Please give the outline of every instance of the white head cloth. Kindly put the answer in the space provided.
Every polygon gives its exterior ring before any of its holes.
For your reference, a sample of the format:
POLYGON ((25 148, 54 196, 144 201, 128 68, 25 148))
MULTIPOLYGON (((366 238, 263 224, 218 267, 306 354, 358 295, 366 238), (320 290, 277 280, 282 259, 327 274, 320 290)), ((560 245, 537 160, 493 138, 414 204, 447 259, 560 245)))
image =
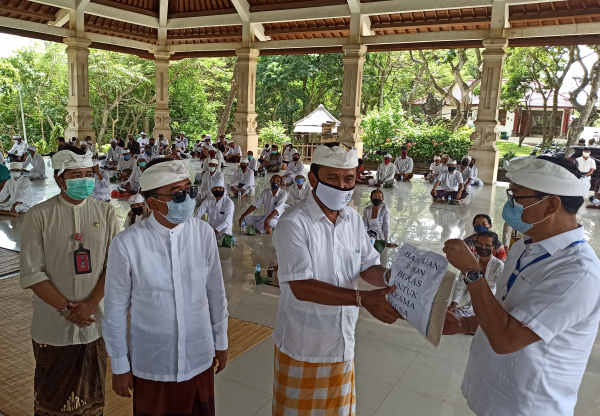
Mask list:
POLYGON ((110 143, 112 144, 113 143, 117 143, 117 140, 114 138, 113 138, 110 143))
POLYGON ((208 165, 209 165, 213 164, 217 166, 219 165, 219 161, 216 159, 211 159, 208 161, 208 165))
POLYGON ((144 171, 139 180, 142 192, 162 187, 166 185, 181 181, 189 178, 189 173, 183 160, 172 160, 155 164, 144 171))
POLYGON ((298 150, 294 148, 292 151, 292 155, 294 155, 299 154, 298 150))
POLYGON ((217 150, 214 146, 210 146, 208 149, 209 152, 213 151, 214 152, 218 151, 217 150))
POLYGON ((582 178, 578 178, 566 169, 552 162, 533 156, 526 156, 513 159, 505 163, 505 167, 507 176, 513 183, 537 191, 552 195, 565 196, 586 196, 589 190, 589 182, 582 178))
POLYGON ((336 146, 330 147, 323 145, 318 145, 313 154, 312 162, 318 165, 336 168, 347 169, 356 168, 358 165, 358 157, 356 149, 349 149, 343 146, 336 146))
POLYGON ((247 164, 245 165, 249 164, 249 163, 248 159, 246 159, 242 158, 241 160, 240 158, 240 165, 243 164, 247 164))
POLYGON ((434 156, 433 160, 441 160, 441 157, 436 155, 437 156, 434 156))
POLYGON ((391 159, 394 157, 392 155, 388 153, 388 154, 385 155, 384 158, 391 159))
POLYGON ((23 163, 21 162, 13 162, 8 164, 10 165, 8 166, 9 170, 23 170, 23 163))
POLYGON ((144 203, 145 201, 143 197, 140 193, 138 193, 136 194, 131 196, 128 200, 129 205, 144 203))
POLYGON ((143 131, 139 133, 141 134, 139 135, 145 135, 147 134, 143 131))
POLYGON ((80 155, 75 153, 70 150, 61 150, 54 154, 52 158, 52 166, 54 170, 59 170, 58 175, 62 174, 65 170, 72 169, 80 169, 92 167, 95 165, 92 159, 92 153, 88 151, 85 155, 80 155))
POLYGON ((224 174, 221 172, 216 172, 212 179, 211 178, 212 188, 210 189, 217 187, 225 187, 224 174))

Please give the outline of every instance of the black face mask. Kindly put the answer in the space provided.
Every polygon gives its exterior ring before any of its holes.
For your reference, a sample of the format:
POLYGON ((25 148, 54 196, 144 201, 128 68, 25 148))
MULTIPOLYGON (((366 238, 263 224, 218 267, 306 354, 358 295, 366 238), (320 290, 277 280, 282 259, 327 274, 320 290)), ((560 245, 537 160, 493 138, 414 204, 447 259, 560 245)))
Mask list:
POLYGON ((448 171, 451 173, 453 173, 456 169, 456 167, 448 167, 448 171))
POLYGON ((275 183, 273 183, 271 184, 271 188, 273 191, 277 191, 279 188, 279 184, 275 183))
POLYGON ((480 247, 476 246, 475 249, 477 254, 481 257, 487 257, 491 256, 492 250, 488 248, 480 247))
POLYGON ((144 210, 143 207, 136 207, 131 209, 133 213, 135 216, 139 216, 143 214, 144 210))
POLYGON ((383 200, 379 199, 371 199, 372 202, 374 206, 380 206, 383 202, 383 200))
POLYGON ((215 197, 215 198, 219 198, 223 197, 224 193, 224 190, 213 190, 212 193, 215 197))

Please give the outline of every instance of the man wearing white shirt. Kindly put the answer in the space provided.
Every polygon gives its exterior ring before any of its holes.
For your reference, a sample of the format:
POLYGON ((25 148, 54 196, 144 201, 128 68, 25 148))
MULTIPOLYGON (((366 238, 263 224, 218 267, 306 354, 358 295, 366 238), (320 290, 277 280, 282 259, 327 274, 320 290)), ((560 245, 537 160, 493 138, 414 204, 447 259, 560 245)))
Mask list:
POLYGON ((566 159, 547 156, 531 156, 511 160, 506 167, 511 183, 507 192, 508 199, 503 210, 503 217, 510 226, 526 236, 512 245, 494 296, 474 255, 462 240, 448 240, 443 248, 449 261, 466 276, 465 281, 476 316, 463 318, 447 312, 444 334, 475 332, 462 387, 462 391, 470 408, 479 416, 573 416, 578 392, 597 333, 600 320, 600 261, 585 239, 585 230, 577 222, 577 212, 583 203, 587 186, 576 166, 566 159))
POLYGON ((27 152, 27 143, 23 141, 22 136, 14 136, 13 139, 15 142, 11 148, 8 152, 9 161, 20 162, 24 161, 26 150, 27 152))
POLYGON ((387 153, 384 157, 384 161, 380 164, 377 170, 377 175, 376 179, 369 180, 369 184, 373 186, 377 186, 392 187, 394 183, 395 173, 395 166, 392 162, 392 155, 387 153))
POLYGON ((401 156, 396 158, 394 165, 395 165, 396 171, 395 179, 399 181, 409 181, 413 176, 413 168, 414 164, 412 158, 408 156, 408 150, 406 146, 402 146, 401 151, 401 156))
POLYGON ((33 146, 28 146, 28 153, 23 166, 25 168, 31 165, 32 168, 29 172, 29 178, 33 180, 40 179, 46 179, 46 166, 45 162, 43 158, 40 154, 36 152, 36 148, 33 146))
POLYGON ((199 202, 201 202, 208 198, 213 198, 212 189, 218 183, 224 180, 224 176, 222 172, 219 171, 218 166, 219 162, 215 159, 209 159, 207 165, 207 170, 203 172, 200 177, 200 186, 198 198, 199 202))
POLYGON ((428 175, 426 177, 427 181, 431 183, 435 183, 439 177, 441 170, 441 160, 440 156, 436 155, 433 160, 433 161, 430 166, 428 175))
POLYGON ((356 149, 348 150, 340 146, 329 147, 321 145, 314 150, 309 178, 314 190, 310 196, 283 216, 273 236, 273 244, 277 253, 279 282, 281 291, 276 328, 274 333, 275 349, 273 415, 323 415, 350 416, 356 413, 354 364, 355 329, 361 304, 379 320, 389 323, 396 321, 399 316, 385 298, 391 289, 385 287, 386 268, 379 266, 380 256, 370 243, 360 216, 355 210, 346 206, 352 197, 356 179, 358 160, 356 149), (385 289, 361 292, 357 289, 359 276, 371 284, 385 289))
POLYGON ((230 191, 233 196, 241 195, 242 198, 246 198, 249 194, 251 197, 254 193, 255 181, 254 176, 254 172, 248 168, 248 160, 243 158, 240 162, 239 168, 235 171, 232 179, 232 183, 230 186, 230 191))
POLYGON ((278 175, 273 175, 270 180, 270 189, 265 189, 260 196, 242 215, 239 221, 241 227, 244 222, 249 226, 253 226, 258 232, 262 233, 271 234, 276 227, 280 217, 284 212, 287 207, 286 202, 288 197, 287 192, 281 189, 282 178, 278 175), (263 215, 249 215, 258 208, 263 208, 263 215))
POLYGON ((457 170, 456 161, 450 160, 447 165, 447 172, 442 172, 432 189, 431 194, 435 202, 439 202, 446 201, 454 204, 463 197, 463 192, 464 188, 463 183, 463 178, 461 172, 457 170))
POLYGON ((141 131, 143 132, 140 132, 140 136, 137 140, 138 144, 139 144, 141 149, 144 149, 145 147, 149 142, 146 136, 145 132, 141 131))
POLYGON ((303 201, 306 200, 312 191, 310 184, 306 180, 306 178, 302 175, 297 175, 294 180, 293 184, 287 188, 288 196, 287 205, 294 206, 303 201))
POLYGON ((238 144, 233 141, 229 143, 229 148, 227 152, 225 154, 225 161, 232 163, 239 163, 242 155, 241 148, 238 144))
POLYGON ((118 144, 117 140, 113 138, 110 143, 110 147, 107 152, 106 157, 107 168, 108 167, 116 167, 121 157, 121 149, 116 145, 118 144))
POLYGON ((108 256, 103 334, 111 361, 113 377, 113 389, 120 396, 130 397, 133 389, 134 415, 214 415, 214 373, 223 370, 227 361, 227 332, 228 320, 227 303, 215 234, 207 223, 193 216, 197 189, 191 186, 188 171, 183 161, 164 159, 151 162, 140 179, 142 193, 152 214, 121 233, 112 241, 108 256))
POLYGON ((254 157, 253 151, 250 150, 247 152, 248 168, 253 171, 256 176, 257 166, 257 161, 254 157))
POLYGON ((596 161, 590 157, 591 153, 589 150, 584 150, 581 156, 576 159, 576 162, 579 170, 591 187, 591 178, 596 169, 596 161))
POLYGON ((294 178, 300 175, 304 175, 304 164, 300 159, 300 155, 296 149, 293 149, 290 151, 291 155, 291 161, 287 165, 286 172, 283 177, 284 183, 283 181, 284 186, 288 186, 293 184, 294 178))
POLYGON ((225 235, 233 236, 232 228, 233 224, 234 208, 234 203, 225 192, 225 187, 223 175, 219 172, 218 179, 212 185, 211 192, 212 198, 207 198, 203 201, 195 215, 196 217, 200 218, 207 213, 207 221, 214 231, 218 242, 221 243, 225 235))

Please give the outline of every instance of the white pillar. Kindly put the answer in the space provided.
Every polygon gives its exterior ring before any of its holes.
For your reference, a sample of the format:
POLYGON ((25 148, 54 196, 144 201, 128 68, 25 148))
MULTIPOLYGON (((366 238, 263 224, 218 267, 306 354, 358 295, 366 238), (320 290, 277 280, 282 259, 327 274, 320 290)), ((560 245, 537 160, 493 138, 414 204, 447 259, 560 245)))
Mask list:
POLYGON ((344 46, 344 71, 342 103, 342 110, 340 119, 341 125, 338 131, 338 136, 340 142, 357 149, 360 155, 362 155, 363 146, 360 135, 361 131, 360 125, 361 121, 360 104, 361 104, 362 84, 363 67, 365 59, 366 49, 366 45, 352 45, 344 46))
POLYGON ((487 184, 492 184, 496 182, 498 167, 498 152, 496 147, 498 118, 498 105, 499 101, 503 67, 508 40, 503 38, 491 38, 483 41, 484 50, 483 55, 483 65, 479 104, 477 118, 475 122, 475 131, 472 136, 473 142, 470 153, 476 159, 480 179, 487 184))
POLYGON ((154 129, 151 137, 158 138, 159 134, 163 134, 167 138, 171 138, 169 103, 169 93, 168 89, 169 85, 169 65, 170 53, 167 51, 157 51, 155 54, 156 78, 156 102, 154 114, 154 129))
POLYGON ((259 49, 247 48, 236 49, 237 61, 237 102, 236 111, 234 115, 234 129, 233 140, 241 146, 244 155, 250 149, 256 154, 258 150, 257 119, 255 108, 256 72, 259 53, 259 49))
POLYGON ((85 38, 69 37, 64 39, 64 42, 67 46, 66 51, 68 59, 68 75, 69 93, 66 118, 67 126, 64 132, 65 139, 68 141, 73 137, 77 137, 78 140, 82 140, 87 136, 91 136, 93 141, 96 141, 95 133, 92 127, 93 120, 92 111, 89 102, 88 63, 89 47, 92 42, 85 38))

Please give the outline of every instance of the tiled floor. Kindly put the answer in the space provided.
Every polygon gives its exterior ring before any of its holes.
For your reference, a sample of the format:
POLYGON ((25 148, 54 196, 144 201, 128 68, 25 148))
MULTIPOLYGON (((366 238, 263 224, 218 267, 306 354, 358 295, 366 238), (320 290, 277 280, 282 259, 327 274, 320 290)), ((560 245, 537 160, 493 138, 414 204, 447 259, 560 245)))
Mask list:
MULTIPOLYGON (((387 326, 375 321, 366 311, 361 311, 357 329, 356 365, 357 373, 358 416, 391 416, 405 414, 416 416, 448 416, 471 415, 460 392, 460 386, 466 362, 471 338, 464 336, 444 337, 439 348, 433 348, 409 326, 403 323, 387 326)), ((385 201, 391 213, 391 240, 406 242, 439 251, 445 238, 464 237, 471 229, 471 218, 478 213, 489 213, 495 221, 493 229, 501 231, 501 208, 505 200, 505 183, 477 190, 467 206, 432 206, 429 193, 430 187, 420 178, 415 178, 411 184, 398 184, 392 189, 385 189, 385 201)), ((274 261, 274 252, 269 236, 238 236, 236 249, 220 249, 231 316, 241 318, 274 327, 278 298, 278 290, 268 286, 254 286, 253 274, 256 263, 264 265, 274 261)), ((273 360, 273 340, 267 340, 231 363, 217 379, 217 413, 223 415, 270 415, 273 360)), ((600 407, 600 343, 596 342, 579 395, 576 416, 596 416, 600 407)), ((21 237, 20 230, 21 219, 0 219, 0 247, 18 249, 21 237)), ((586 227, 588 239, 596 251, 600 253, 600 211, 582 209, 579 221, 586 227)), ((46 199, 58 191, 52 179, 33 184, 36 202, 46 199)), ((352 204, 360 211, 368 203, 370 188, 360 186, 355 193, 352 204)), ((113 202, 122 218, 126 216, 127 208, 124 202, 113 202)), ((248 202, 236 203, 236 220, 246 207, 248 202)), ((258 194, 268 181, 258 177, 258 194)), ((193 161, 189 166, 192 173, 197 167, 193 161)), ((230 176, 233 169, 226 168, 226 176, 230 176)))

